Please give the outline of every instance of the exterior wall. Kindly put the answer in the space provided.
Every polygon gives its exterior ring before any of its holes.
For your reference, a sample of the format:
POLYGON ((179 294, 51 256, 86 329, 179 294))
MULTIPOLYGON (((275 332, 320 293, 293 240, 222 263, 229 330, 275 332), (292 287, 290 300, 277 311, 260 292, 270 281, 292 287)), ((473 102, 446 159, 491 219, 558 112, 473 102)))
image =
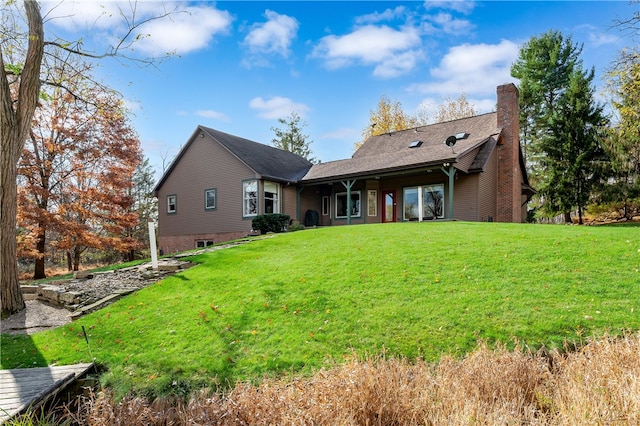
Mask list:
POLYGON ((196 249, 196 241, 210 241, 214 244, 242 238, 247 236, 247 232, 232 232, 228 233, 205 234, 189 235, 159 236, 159 246, 162 254, 167 254, 175 253, 191 249, 196 249))
POLYGON ((256 179, 255 173, 215 141, 206 136, 204 138, 196 137, 178 162, 158 192, 159 236, 159 247, 166 252, 195 248, 195 240, 204 239, 208 236, 219 235, 213 240, 220 241, 223 236, 247 235, 251 230, 251 219, 242 219, 242 181, 246 179, 256 179), (204 210, 204 190, 216 188, 216 208, 212 210, 204 210), (167 214, 167 195, 176 194, 177 200, 176 214, 167 214))
POLYGON ((294 186, 281 185, 281 212, 290 216, 292 220, 298 220, 297 213, 297 188, 294 186))
POLYGON ((496 221, 497 191, 497 151, 494 150, 485 165, 484 171, 478 175, 479 213, 479 221, 496 221))
POLYGON ((496 148, 498 153, 498 172, 496 218, 500 222, 522 222, 521 191, 522 174, 519 163, 519 114, 518 91, 515 85, 508 84, 497 87, 497 125, 503 129, 501 137, 496 148))
POLYGON ((476 173, 467 175, 457 172, 454 182, 454 219, 468 221, 480 221, 479 210, 479 199, 484 196, 479 190, 479 174, 476 173))

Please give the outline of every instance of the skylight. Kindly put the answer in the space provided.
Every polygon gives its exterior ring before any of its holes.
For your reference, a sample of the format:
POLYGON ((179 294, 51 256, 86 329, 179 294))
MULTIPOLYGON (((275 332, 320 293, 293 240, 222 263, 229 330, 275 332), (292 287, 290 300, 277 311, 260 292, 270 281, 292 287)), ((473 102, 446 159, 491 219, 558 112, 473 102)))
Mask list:
POLYGON ((423 142, 419 140, 415 140, 411 142, 408 147, 411 148, 416 148, 421 146, 423 142))
POLYGON ((455 136, 457 140, 464 139, 466 139, 469 135, 469 134, 465 132, 460 132, 462 133, 457 133, 455 136))

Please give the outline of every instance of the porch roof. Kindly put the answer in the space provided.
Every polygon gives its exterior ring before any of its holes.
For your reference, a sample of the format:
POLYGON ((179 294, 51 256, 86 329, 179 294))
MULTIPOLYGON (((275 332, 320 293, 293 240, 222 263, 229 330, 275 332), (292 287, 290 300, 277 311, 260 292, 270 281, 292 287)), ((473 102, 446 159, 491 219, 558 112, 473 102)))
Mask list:
POLYGON ((374 136, 366 140, 350 159, 339 160, 313 165, 302 179, 301 183, 317 183, 346 178, 352 178, 383 174, 403 173, 414 169, 434 167, 450 162, 457 168, 465 172, 478 171, 469 169, 472 164, 476 170, 486 155, 486 149, 479 149, 488 141, 487 148, 493 149, 502 129, 496 127, 497 119, 496 112, 472 117, 374 136), (444 144, 446 138, 463 133, 467 136, 457 140, 453 148, 444 144), (420 141, 419 146, 413 148, 409 146, 415 141, 420 141))

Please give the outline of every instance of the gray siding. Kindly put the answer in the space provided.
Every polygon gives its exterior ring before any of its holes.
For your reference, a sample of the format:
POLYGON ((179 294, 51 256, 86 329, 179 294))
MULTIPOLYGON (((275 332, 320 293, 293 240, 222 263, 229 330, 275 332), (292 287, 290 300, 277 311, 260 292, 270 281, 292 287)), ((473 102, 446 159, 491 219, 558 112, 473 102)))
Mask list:
POLYGON ((242 219, 242 180, 256 178, 255 173, 218 143, 206 136, 202 138, 196 138, 177 164, 158 192, 159 212, 159 238, 162 244, 163 237, 183 235, 192 235, 194 240, 201 234, 205 235, 242 232, 247 233, 251 230, 251 220, 242 219), (216 187, 216 209, 207 212, 204 207, 204 190, 216 187), (167 214, 166 197, 172 194, 177 195, 177 213, 167 214))

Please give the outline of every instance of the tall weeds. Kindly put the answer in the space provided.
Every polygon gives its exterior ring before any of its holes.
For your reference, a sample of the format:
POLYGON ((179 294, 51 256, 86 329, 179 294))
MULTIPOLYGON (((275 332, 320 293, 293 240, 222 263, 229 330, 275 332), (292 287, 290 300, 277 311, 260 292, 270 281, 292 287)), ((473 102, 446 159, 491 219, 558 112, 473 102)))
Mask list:
POLYGON ((604 338, 588 342, 585 346, 571 353, 533 353, 522 349, 508 350, 502 346, 492 350, 484 343, 462 360, 446 357, 434 366, 421 361, 411 362, 404 359, 355 359, 344 365, 322 370, 309 378, 266 379, 258 386, 242 382, 226 394, 204 391, 187 401, 172 399, 157 400, 150 403, 138 398, 125 399, 116 403, 108 393, 102 393, 85 404, 84 411, 73 416, 77 423, 91 425, 444 425, 561 425, 640 424, 640 338, 635 335, 621 338, 604 338))

